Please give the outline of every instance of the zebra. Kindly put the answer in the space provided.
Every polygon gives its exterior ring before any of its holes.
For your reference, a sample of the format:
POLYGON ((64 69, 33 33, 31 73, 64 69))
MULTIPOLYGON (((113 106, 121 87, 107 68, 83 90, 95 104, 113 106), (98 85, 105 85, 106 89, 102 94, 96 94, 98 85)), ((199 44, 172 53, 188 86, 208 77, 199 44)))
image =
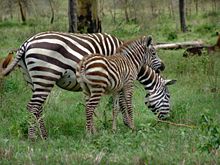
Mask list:
MULTIPOLYGON (((126 119, 125 123, 132 129, 134 128, 133 117, 132 105, 133 83, 137 78, 138 74, 143 66, 147 65, 151 66, 152 58, 151 51, 149 51, 149 47, 152 41, 152 36, 145 36, 136 40, 125 43, 121 46, 117 54, 110 56, 103 56, 99 54, 92 54, 83 58, 80 62, 77 68, 76 73, 77 80, 79 83, 86 97, 86 130, 90 133, 95 133, 95 128, 93 122, 93 115, 96 108, 101 98, 105 94, 112 94, 119 98, 119 103, 121 111, 126 119)), ((155 105, 156 100, 150 100, 151 106, 155 105)), ((157 107, 154 106, 153 110, 156 110, 157 107)))
MULTIPOLYGON (((43 104, 50 93, 55 84, 61 88, 70 91, 81 91, 80 86, 76 80, 76 67, 80 60, 85 56, 92 53, 97 53, 102 54, 107 56, 111 55, 115 53, 117 49, 123 42, 117 38, 108 34, 103 34, 99 33, 95 34, 78 34, 58 32, 42 32, 31 37, 24 42, 17 51, 16 56, 12 62, 7 66, 3 70, 1 74, 4 76, 8 75, 14 68, 18 64, 22 69, 24 77, 28 84, 30 84, 32 91, 32 97, 27 105, 27 109, 32 115, 35 119, 31 121, 31 124, 28 130, 28 135, 30 139, 35 139, 36 122, 40 127, 40 135, 42 139, 47 139, 47 133, 42 116, 42 108, 43 104)), ((155 53, 151 67, 159 72, 165 68, 163 63, 155 53)), ((151 51, 155 52, 153 45, 151 45, 151 51)))
MULTIPOLYGON (((169 117, 170 107, 170 95, 167 86, 175 84, 177 80, 169 79, 165 79, 154 70, 150 67, 146 65, 144 65, 138 74, 137 79, 144 87, 148 92, 145 97, 145 103, 152 112, 160 119, 165 119, 169 117)), ((112 112, 113 117, 112 126, 112 130, 115 131, 116 129, 116 121, 118 114, 119 111, 123 111, 119 108, 121 108, 119 104, 119 97, 114 98, 113 114, 112 112)), ((127 117, 132 118, 132 116, 126 116, 126 114, 125 113, 123 120, 125 125, 128 125, 127 121, 128 121, 127 117)))

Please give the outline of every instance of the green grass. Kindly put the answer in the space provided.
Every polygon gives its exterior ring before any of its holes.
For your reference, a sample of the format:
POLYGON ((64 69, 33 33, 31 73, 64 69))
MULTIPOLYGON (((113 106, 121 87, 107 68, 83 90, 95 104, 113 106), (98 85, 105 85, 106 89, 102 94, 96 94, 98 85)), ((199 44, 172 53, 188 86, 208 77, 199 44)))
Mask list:
MULTIPOLYGON (((70 92, 62 90, 56 87, 51 94, 44 107, 44 118, 49 135, 48 140, 44 141, 38 138, 36 142, 30 142, 27 138, 27 133, 29 113, 26 110, 26 105, 31 96, 31 92, 27 85, 24 81, 21 73, 18 68, 9 76, 3 80, 3 84, 0 90, 0 164, 118 164, 220 164, 220 112, 220 83, 220 53, 209 55, 204 55, 200 57, 184 58, 182 56, 184 50, 159 50, 159 55, 166 65, 166 70, 162 73, 164 77, 171 79, 177 79, 177 83, 169 88, 171 93, 172 109, 170 121, 179 124, 183 124, 195 126, 195 128, 171 125, 164 123, 158 123, 155 117, 147 108, 144 104, 144 100, 145 92, 142 86, 136 83, 135 91, 133 100, 134 106, 134 115, 136 130, 137 131, 133 132, 124 126, 120 115, 118 119, 118 128, 116 133, 112 133, 111 128, 111 108, 108 103, 109 97, 104 97, 96 111, 95 123, 98 131, 95 135, 89 137, 85 135, 85 122, 84 101, 82 93, 70 92)), ((145 34, 152 34, 156 41, 165 42, 170 42, 192 40, 200 38, 211 44, 215 43, 216 37, 213 35, 220 27, 219 23, 214 24, 212 21, 220 17, 217 15, 207 15, 204 19, 201 15, 192 17, 190 22, 192 31, 184 34, 177 30, 171 19, 165 16, 153 20, 155 24, 151 26, 147 25, 150 29, 145 29, 144 23, 137 24, 131 23, 125 23, 112 25, 111 21, 107 18, 103 20, 105 32, 109 32, 123 39, 129 39, 145 34)), ((25 39, 38 32, 51 30, 66 31, 66 22, 60 19, 53 25, 48 24, 48 20, 37 18, 42 23, 38 24, 33 20, 24 25, 21 24, 15 20, 0 23, 0 30, 2 39, 0 42, 0 57, 5 57, 9 49, 18 47, 25 39)))

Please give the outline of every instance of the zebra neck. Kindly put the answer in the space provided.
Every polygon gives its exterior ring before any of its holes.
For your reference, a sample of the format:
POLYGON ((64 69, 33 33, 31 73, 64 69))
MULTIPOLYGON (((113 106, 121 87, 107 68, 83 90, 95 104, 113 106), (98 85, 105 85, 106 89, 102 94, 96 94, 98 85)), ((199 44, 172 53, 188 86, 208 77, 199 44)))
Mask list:
POLYGON ((136 47, 136 49, 132 49, 132 47, 130 48, 124 49, 120 54, 128 59, 135 67, 136 70, 137 68, 137 71, 140 71, 142 66, 146 63, 145 60, 145 55, 144 51, 143 46, 138 46, 140 47, 136 47))

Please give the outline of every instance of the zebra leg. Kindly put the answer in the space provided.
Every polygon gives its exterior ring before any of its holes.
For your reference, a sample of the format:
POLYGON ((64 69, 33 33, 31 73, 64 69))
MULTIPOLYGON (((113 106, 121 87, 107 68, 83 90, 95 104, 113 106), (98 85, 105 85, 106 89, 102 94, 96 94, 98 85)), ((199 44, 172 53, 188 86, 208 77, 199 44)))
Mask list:
POLYGON ((129 127, 132 129, 134 129, 133 114, 132 101, 133 87, 132 83, 128 83, 128 85, 124 86, 123 93, 122 91, 121 96, 123 101, 124 99, 123 104, 125 104, 126 109, 128 114, 129 123, 129 127))
POLYGON ((113 109, 112 114, 113 118, 112 125, 112 131, 115 132, 116 130, 116 126, 117 118, 119 110, 119 95, 114 95, 113 98, 113 109))
POLYGON ((94 125, 93 120, 94 111, 98 104, 101 98, 101 95, 103 94, 99 94, 95 93, 97 94, 90 94, 92 95, 88 98, 90 99, 87 99, 86 106, 86 129, 88 134, 92 134, 96 132, 94 125))
POLYGON ((131 120, 128 113, 127 108, 126 100, 125 100, 123 92, 120 92, 119 97, 119 107, 121 112, 123 116, 123 120, 124 124, 130 128, 131 128, 131 120))
MULTIPOLYGON (((29 122, 28 134, 28 138, 31 140, 33 140, 37 138, 35 132, 36 134, 36 120, 35 115, 31 115, 29 122)), ((34 114, 35 111, 38 111, 36 107, 29 105, 27 105, 27 109, 30 113, 34 114)))
POLYGON ((35 134, 37 128, 38 130, 38 127, 40 131, 40 135, 42 139, 46 139, 47 137, 47 132, 45 127, 44 122, 42 118, 42 106, 30 105, 28 105, 28 111, 32 113, 30 124, 30 126, 28 132, 29 139, 33 140, 36 139, 36 135, 35 134))
POLYGON ((47 133, 43 119, 42 114, 42 110, 43 112, 42 106, 46 99, 50 91, 50 90, 47 89, 46 92, 46 94, 42 94, 42 90, 41 89, 41 94, 39 94, 39 91, 34 91, 31 99, 27 106, 27 109, 32 115, 30 123, 30 126, 28 132, 29 139, 34 140, 36 138, 35 131, 36 133, 36 128, 40 130, 40 135, 42 139, 46 139, 47 137, 47 133))
POLYGON ((38 130, 38 127, 40 131, 40 135, 42 139, 46 139, 47 137, 47 133, 44 123, 42 116, 42 106, 37 106, 33 105, 33 106, 28 105, 28 111, 32 113, 31 121, 30 122, 30 126, 28 132, 29 139, 33 140, 36 139, 36 135, 35 134, 37 128, 38 130))

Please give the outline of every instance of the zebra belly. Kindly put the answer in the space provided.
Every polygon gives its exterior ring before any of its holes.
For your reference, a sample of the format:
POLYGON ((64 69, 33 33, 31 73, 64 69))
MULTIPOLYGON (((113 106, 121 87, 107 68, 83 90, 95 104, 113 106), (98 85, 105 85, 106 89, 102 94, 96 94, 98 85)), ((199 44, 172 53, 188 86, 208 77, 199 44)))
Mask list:
POLYGON ((80 86, 76 79, 76 75, 75 72, 74 72, 71 70, 67 69, 64 74, 56 83, 56 85, 63 89, 70 91, 81 91, 81 87, 80 86))

